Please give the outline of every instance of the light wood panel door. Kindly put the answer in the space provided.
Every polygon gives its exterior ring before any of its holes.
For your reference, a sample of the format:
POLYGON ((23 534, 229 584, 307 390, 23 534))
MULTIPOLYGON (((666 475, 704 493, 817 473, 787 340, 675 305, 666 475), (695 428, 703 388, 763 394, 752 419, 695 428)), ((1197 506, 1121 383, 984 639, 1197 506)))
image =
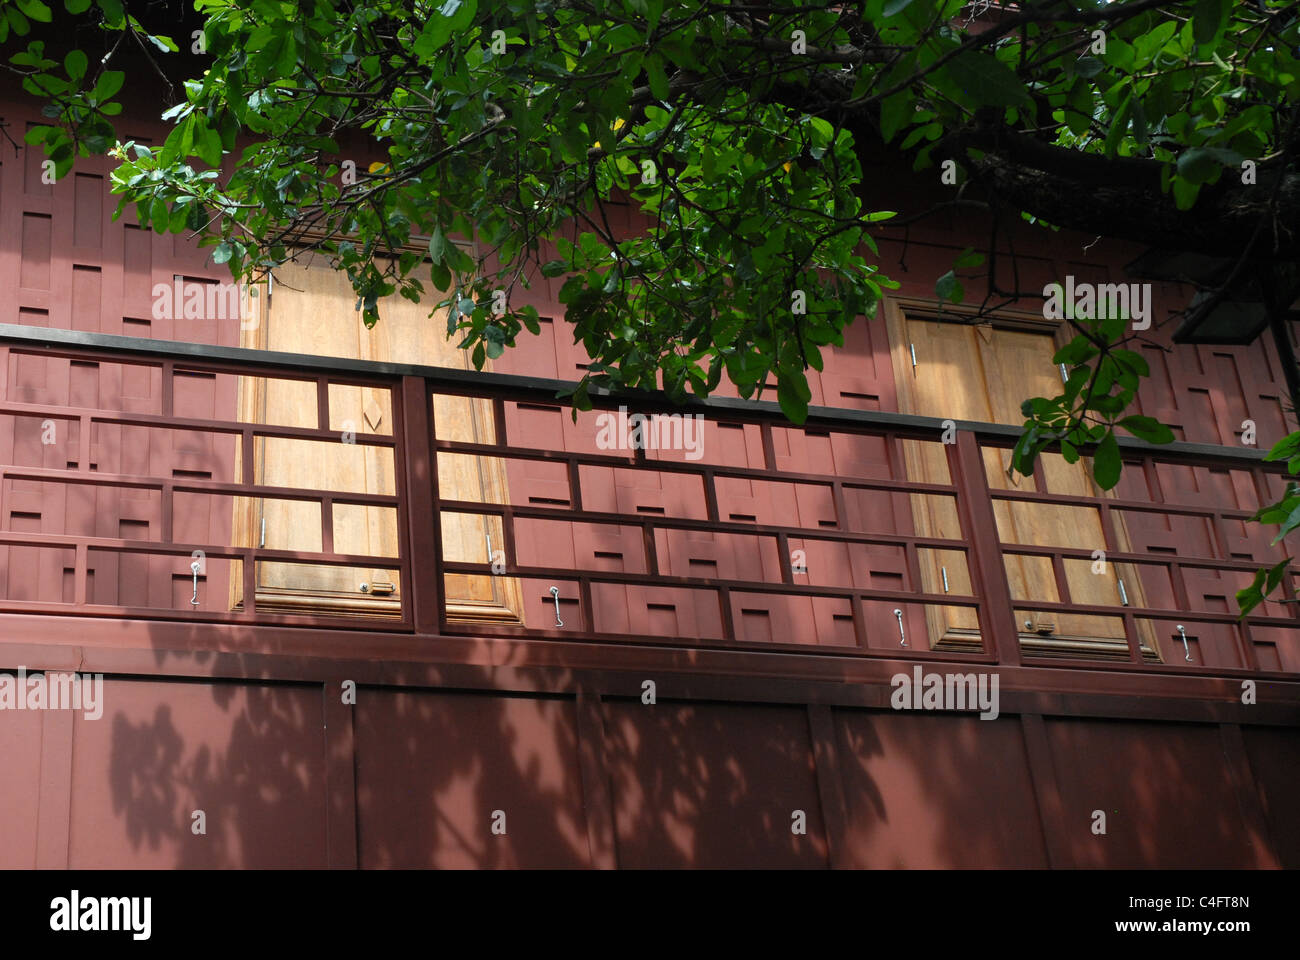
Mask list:
MULTIPOLYGON (((245 345, 266 349, 347 358, 465 368, 469 357, 445 337, 445 314, 430 315, 433 301, 417 304, 395 296, 381 302, 377 325, 367 330, 354 306, 356 298, 346 274, 319 260, 287 264, 274 271, 271 283, 254 288, 246 299, 247 316, 256 316, 257 326, 245 334, 245 345)), ((397 494, 393 449, 345 441, 349 435, 394 433, 392 395, 387 388, 331 384, 329 388, 329 425, 345 442, 258 438, 254 476, 259 484, 371 494, 397 494)), ((399 614, 403 587, 395 570, 265 562, 258 565, 258 607, 391 616, 399 614)), ((237 505, 236 529, 270 549, 322 550, 320 507, 317 503, 267 499, 237 505)), ((313 382, 247 377, 241 379, 241 418, 269 424, 316 427, 316 388, 313 382)), ((501 576, 448 574, 444 584, 448 617, 457 620, 520 621, 519 581, 501 576)), ((334 504, 334 552, 396 558, 398 554, 397 514, 393 507, 334 504)), ((438 457, 439 490, 442 498, 491 503, 506 502, 505 466, 493 457, 438 457)), ((504 544, 499 517, 446 512, 440 516, 445 560, 489 563, 504 544)), ((432 407, 439 438, 482 443, 496 442, 490 406, 487 400, 437 395, 432 407)), ((412 563, 430 562, 431 558, 414 556, 412 563)))
MULTIPOLYGON (((1019 425, 1024 419, 1020 406, 1027 397, 1060 395, 1059 369, 1051 361, 1056 348, 1052 329, 1042 326, 942 321, 908 315, 900 306, 891 303, 889 320, 900 400, 905 412, 948 419, 1019 425)), ((1117 616, 1052 613, 1015 608, 1014 613, 1026 651, 1038 655, 1091 656, 1120 659, 1129 657, 1123 622, 1118 615, 1124 603, 1141 605, 1141 584, 1134 571, 1107 561, 1096 573, 1093 561, 1067 559, 1063 564, 1070 602, 1115 607, 1117 616)), ((1101 512, 1096 507, 1000 500, 993 500, 999 537, 1004 544, 1106 550, 1101 512)), ((1003 553, 1012 601, 1062 601, 1051 557, 1003 553)), ((980 643, 979 625, 973 608, 930 607, 926 613, 933 647, 963 650, 980 643)), ((971 594, 970 573, 962 553, 957 551, 921 551, 922 586, 927 593, 971 594)), ((1072 465, 1055 453, 1041 457, 1047 493, 1076 496, 1105 496, 1092 480, 1086 457, 1072 465)), ((964 540, 952 498, 914 495, 913 514, 919 535, 964 540)), ((937 443, 904 442, 908 478, 924 482, 950 483, 945 450, 937 443)), ((987 481, 994 489, 1035 489, 1035 479, 1009 474, 1010 450, 987 448, 983 451, 987 481)), ((1120 518, 1113 514, 1115 542, 1127 551, 1127 535, 1120 518)), ((1149 629, 1142 625, 1140 639, 1148 658, 1157 656, 1149 629)))

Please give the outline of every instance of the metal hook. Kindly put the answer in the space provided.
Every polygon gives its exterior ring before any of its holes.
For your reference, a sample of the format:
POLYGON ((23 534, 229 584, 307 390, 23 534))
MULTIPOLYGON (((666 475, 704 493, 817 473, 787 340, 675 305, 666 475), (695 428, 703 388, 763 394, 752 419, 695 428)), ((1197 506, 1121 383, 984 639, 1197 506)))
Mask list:
POLYGON ((201 564, 196 560, 191 563, 191 568, 193 576, 193 593, 191 601, 192 605, 198 606, 200 602, 198 598, 198 578, 201 564))
POLYGON ((1185 661, 1190 662, 1192 661, 1189 650, 1187 637, 1185 631, 1184 626, 1180 624, 1175 627, 1181 636, 1185 651, 1185 661))
POLYGON ((893 612, 897 619, 900 635, 900 645, 906 646, 906 642, 903 621, 903 614, 900 608, 896 608, 893 612))
POLYGON ((551 586, 549 590, 554 599, 556 614, 556 627, 563 627, 564 624, 560 616, 560 611, 559 588, 556 586, 551 586))

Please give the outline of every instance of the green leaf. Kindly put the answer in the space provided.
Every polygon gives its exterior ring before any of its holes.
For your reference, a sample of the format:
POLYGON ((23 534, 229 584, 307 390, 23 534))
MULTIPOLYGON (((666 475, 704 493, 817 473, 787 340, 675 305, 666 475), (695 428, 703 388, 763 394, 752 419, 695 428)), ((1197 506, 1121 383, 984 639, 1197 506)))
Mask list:
POLYGON ((879 127, 883 143, 888 143, 907 122, 916 116, 916 99, 912 89, 904 89, 881 101, 879 127))
POLYGON ((193 146, 199 157, 207 164, 212 167, 220 166, 222 154, 222 143, 220 133, 216 130, 206 126, 193 146))
POLYGON ((1136 415, 1130 415, 1118 421, 1118 425, 1122 427, 1132 434, 1149 443, 1156 444, 1172 443, 1176 437, 1170 428, 1151 417, 1136 415))
POLYGON ((1131 117, 1134 140, 1140 146, 1145 147, 1148 141, 1149 129, 1144 107, 1141 98, 1134 95, 1132 99, 1131 110, 1131 117))
POLYGON ((1257 571, 1250 586, 1236 592, 1236 598, 1243 618, 1262 603, 1264 599, 1262 589, 1267 574, 1266 570, 1262 569, 1257 571))
POLYGON ((88 64, 88 58, 83 51, 75 49, 67 54, 64 59, 64 68, 70 79, 74 81, 80 81, 85 74, 88 64))
POLYGON ((1150 368, 1145 358, 1135 351, 1119 348, 1111 351, 1111 359, 1118 365, 1133 372, 1140 377, 1150 377, 1150 368))
POLYGON ((1287 435, 1279 440, 1270 450, 1264 459, 1270 461, 1286 460, 1300 452, 1300 432, 1287 435))
POLYGON ((1207 44, 1213 42, 1224 25, 1231 4, 1226 0, 1197 0, 1193 16, 1193 35, 1197 44, 1207 44))
POLYGON ((1097 76, 1104 68, 1104 63, 1097 58, 1090 56, 1085 56, 1078 59, 1075 65, 1075 72, 1086 79, 1091 79, 1097 76))
POLYGON ((150 220, 155 233, 162 234, 167 231, 170 218, 169 210, 165 199, 159 197, 152 201, 150 212, 150 220))
POLYGON ((936 281, 935 290, 937 296, 953 303, 960 303, 964 297, 964 287, 951 269, 936 281))
POLYGON ((1233 151, 1219 148, 1191 147, 1180 154, 1177 163, 1178 174, 1193 184, 1200 184, 1216 179, 1224 165, 1239 165, 1243 157, 1233 151))
POLYGON ((125 79, 124 71, 109 70, 102 74, 91 92, 90 96, 98 102, 102 103, 115 95, 123 86, 125 79))
POLYGON ((1264 588, 1264 592, 1268 593, 1275 589, 1281 583, 1291 559, 1287 557, 1267 570, 1267 574, 1264 588))
POLYGON ((445 2, 429 16, 420 35, 412 46, 413 52, 422 57, 428 57, 443 47, 454 34, 467 28, 472 21, 477 8, 477 0, 445 0, 445 2))
POLYGON ((43 23, 52 23, 52 12, 48 6, 40 0, 17 0, 17 4, 26 16, 32 20, 43 23))
POLYGON ((1025 86, 1011 69, 995 57, 979 51, 971 50, 953 59, 944 68, 950 78, 978 102, 998 106, 1021 106, 1032 109, 1032 101, 1025 86))
POLYGON ((95 0, 105 16, 105 25, 112 29, 121 29, 125 24, 124 8, 121 0, 95 0))
POLYGON ((26 16, 15 6, 5 6, 4 12, 9 24, 16 35, 23 36, 27 35, 30 31, 30 23, 26 16))
POLYGON ((794 384, 786 378, 778 378, 778 402, 785 416, 792 422, 796 424, 803 424, 807 418, 808 408, 808 400, 800 394, 794 384))
POLYGON ((1093 473, 1096 481, 1103 490, 1110 490, 1117 484, 1121 474, 1122 464, 1120 452, 1116 438, 1113 431, 1107 431, 1105 436, 1095 450, 1093 457, 1093 473))
POLYGON ((667 100, 669 93, 669 81, 662 62, 662 58, 656 55, 652 55, 646 58, 644 65, 652 95, 658 100, 662 101, 667 100))
POLYGON ((429 250, 431 261, 435 264, 441 264, 445 261, 448 243, 439 225, 435 225, 429 243, 429 250))
POLYGON ((1053 357, 1052 362, 1057 365, 1062 364, 1073 366, 1083 363, 1095 356, 1099 351, 1090 338, 1080 334, 1063 347, 1059 349, 1053 357))
POLYGON ((1114 157, 1120 144, 1127 132, 1133 98, 1132 90, 1130 89, 1111 119, 1104 144, 1104 152, 1107 157, 1114 157))
POLYGON ((1279 532, 1272 541, 1274 545, 1282 540, 1292 531, 1300 525, 1300 504, 1297 504, 1291 511, 1282 521, 1279 526, 1279 532))

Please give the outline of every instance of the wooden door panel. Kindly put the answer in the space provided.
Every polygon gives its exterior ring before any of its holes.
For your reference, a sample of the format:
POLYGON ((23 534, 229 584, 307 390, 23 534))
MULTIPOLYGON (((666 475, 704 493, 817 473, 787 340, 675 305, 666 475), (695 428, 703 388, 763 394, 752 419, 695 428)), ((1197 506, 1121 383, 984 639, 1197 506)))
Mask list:
MULTIPOLYGON (((1024 419, 1020 406, 1028 396, 1056 396, 1060 391, 1059 373, 1050 360, 1055 349, 1051 332, 910 318, 897 309, 891 315, 900 396, 905 412, 942 418, 1019 425, 1024 419)), ((1009 545, 1106 549, 1107 540, 1097 507, 994 499, 993 508, 1001 541, 1009 545)), ((1047 644, 1059 647, 1055 652, 1103 651, 1112 656, 1127 655, 1122 618, 1015 609, 1015 618, 1025 645, 1047 644)), ((1002 553, 1012 601, 1058 602, 1062 601, 1051 557, 1002 553)), ((1126 572, 1107 562, 1103 573, 1094 573, 1091 564, 1066 564, 1064 577, 1073 603, 1119 607, 1118 577, 1126 572)), ((1040 473, 1047 493, 1072 496, 1098 496, 1086 458, 1070 465, 1058 454, 1042 455, 1040 473)), ((931 642, 968 645, 979 635, 974 610, 957 608, 930 609, 931 642)), ((948 483, 944 449, 935 443, 904 442, 909 479, 948 483)), ((918 534, 964 540, 954 509, 913 501, 918 534)), ((982 449, 990 489, 1037 491, 1037 479, 1009 473, 1010 450, 982 449)), ((940 592, 945 571, 950 592, 956 592, 953 573, 941 551, 922 552, 922 583, 927 592, 940 592)), ((1127 581, 1129 602, 1141 604, 1139 579, 1131 575, 1127 581)), ((1116 538, 1124 550, 1128 537, 1116 517, 1116 538)), ((1143 645, 1155 648, 1144 634, 1143 645)))
MULTIPOLYGON (((1059 395, 1061 383, 1051 359, 1054 350, 1051 336, 1041 333, 983 327, 974 340, 984 372, 994 422, 1012 424, 1024 422, 1020 406, 1027 397, 1059 395)), ((994 501, 1002 542, 1036 546, 1070 545, 1103 550, 1106 543, 1098 510, 1059 505, 1018 501, 994 501)), ((1061 601, 1050 559, 1045 557, 1005 555, 1014 599, 1061 601)), ((1105 618, 1037 613, 1016 615, 1022 628, 1027 618, 1033 621, 1033 633, 1113 639, 1124 639, 1123 622, 1105 618)), ((1085 460, 1070 465, 1060 455, 1045 454, 1040 458, 1048 492, 1087 497, 1097 493, 1087 475, 1085 460)), ((1090 574, 1066 579, 1073 602, 1094 604, 1113 594, 1113 574, 1090 574)), ((986 458, 1010 464, 1010 451, 986 450, 986 458)), ((1004 490, 1016 485, 1015 478, 998 469, 1004 490)))
MULTIPOLYGON (((354 308, 355 296, 346 275, 317 259, 309 263, 289 263, 275 270, 268 297, 266 285, 245 301, 259 321, 247 344, 267 349, 349 358, 465 368, 468 357, 445 339, 445 319, 429 315, 431 306, 393 297, 380 304, 378 324, 367 330, 354 308)), ((329 387, 329 429, 340 433, 340 442, 267 438, 257 443, 256 479, 262 484, 392 496, 398 492, 393 448, 353 442, 358 435, 395 432, 391 391, 385 387, 331 383, 329 387)), ((395 570, 268 562, 258 564, 258 604, 376 614, 399 614, 402 586, 395 570)), ((267 499, 241 505, 251 518, 240 524, 244 538, 256 538, 270 548, 312 551, 322 550, 320 505, 312 502, 267 499)), ((241 384, 241 419, 314 428, 317 424, 317 389, 314 382, 245 377, 241 384)), ((397 558, 399 541, 396 512, 391 506, 334 504, 332 529, 335 552, 397 558)), ((505 577, 456 574, 447 576, 444 588, 449 616, 455 619, 519 620, 518 583, 505 577)), ((506 502, 503 466, 491 458, 437 458, 440 496, 467 501, 506 502)), ((446 559, 490 563, 489 540, 498 552, 504 545, 499 517, 447 513, 440 517, 446 559)), ((495 439, 489 403, 479 399, 436 396, 432 408, 440 438, 489 443, 495 439)))
MULTIPOLYGON (((906 379, 902 392, 920 400, 927 409, 914 411, 956 420, 988 421, 992 417, 982 380, 982 369, 969 367, 972 328, 951 324, 926 324, 908 328, 909 341, 900 345, 909 361, 899 376, 906 379), (925 358, 926 368, 910 365, 911 354, 925 358), (947 371, 968 370, 974 377, 948 376, 947 371)), ((911 497, 918 535, 957 540, 965 539, 953 500, 942 497, 911 497)), ((922 482, 950 483, 945 447, 934 443, 903 441, 908 478, 922 482)), ((926 616, 932 640, 947 638, 978 639, 979 627, 975 609, 958 607, 928 607, 926 616)), ((922 588, 929 593, 942 593, 946 565, 935 551, 921 558, 922 588)), ((949 574, 949 591, 956 591, 949 574)))

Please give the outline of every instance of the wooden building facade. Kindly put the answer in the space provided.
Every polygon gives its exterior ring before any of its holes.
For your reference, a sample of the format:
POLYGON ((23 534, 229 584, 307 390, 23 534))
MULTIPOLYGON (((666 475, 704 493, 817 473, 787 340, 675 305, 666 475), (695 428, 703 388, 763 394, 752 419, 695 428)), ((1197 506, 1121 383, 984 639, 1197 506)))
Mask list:
MULTIPOLYGON (((904 286, 853 327, 812 383, 814 415, 795 428, 771 405, 728 399, 678 409, 647 399, 612 401, 574 420, 555 394, 588 360, 567 334, 551 280, 516 295, 543 313, 543 330, 479 374, 442 338, 442 321, 404 300, 385 305, 373 331, 361 325, 344 278, 317 257, 286 265, 269 285, 238 290, 195 244, 114 218, 105 159, 84 161, 58 183, 43 183, 40 153, 6 147, 0 155, 0 512, 0 672, 104 674, 103 712, 0 709, 0 867, 788 866, 891 867, 1299 866, 1300 623, 1295 603, 1271 602, 1240 622, 1233 597, 1258 567, 1284 556, 1249 515, 1285 485, 1261 452, 1295 425, 1272 347, 1169 347, 1167 325, 1152 328, 1140 409, 1174 426, 1180 442, 1164 448, 1126 442, 1121 485, 1103 494, 1082 469, 1050 454, 1032 479, 1006 476, 1023 400, 1060 386, 1050 356, 1065 334, 1031 298, 1010 303, 988 324, 934 300, 933 283, 959 251, 988 237, 984 223, 963 217, 881 236, 881 267, 904 286), (896 676, 997 676, 998 717, 951 709, 894 709, 896 676), (661 442, 635 450, 624 433, 639 412, 661 442)), ((1014 236, 1021 289, 1056 281, 1118 282, 1137 249, 1043 230, 1014 236)), ((13 97, 0 110, 15 141, 39 118, 31 103, 13 97)), ((1187 300, 1187 289, 1154 284, 1156 319, 1187 300)), ((881 178, 906 200, 927 189, 902 175, 881 178)), ((145 119, 126 134, 156 143, 164 129, 145 119)))

